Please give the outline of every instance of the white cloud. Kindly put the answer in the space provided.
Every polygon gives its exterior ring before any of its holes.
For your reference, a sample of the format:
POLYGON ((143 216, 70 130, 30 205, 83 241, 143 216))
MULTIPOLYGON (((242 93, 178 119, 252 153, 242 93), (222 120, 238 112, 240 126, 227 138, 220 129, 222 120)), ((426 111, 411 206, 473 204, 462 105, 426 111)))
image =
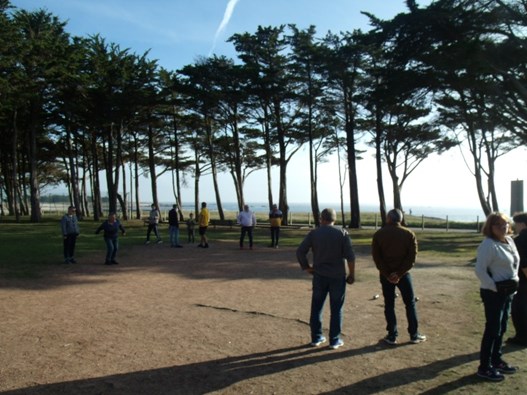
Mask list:
POLYGON ((223 18, 215 34, 212 47, 209 53, 209 56, 211 56, 216 46, 217 41, 222 32, 224 31, 228 24, 234 11, 236 4, 240 1, 238 0, 229 0, 225 10, 223 18))

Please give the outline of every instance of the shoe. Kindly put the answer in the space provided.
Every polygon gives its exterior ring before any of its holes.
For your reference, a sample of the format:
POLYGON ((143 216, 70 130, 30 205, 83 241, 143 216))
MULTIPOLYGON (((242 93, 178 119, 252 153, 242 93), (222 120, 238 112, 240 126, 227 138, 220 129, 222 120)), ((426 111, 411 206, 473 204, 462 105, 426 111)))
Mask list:
POLYGON ((207 242, 204 247, 205 248, 209 248, 209 244, 207 242))
POLYGON ((174 247, 179 248, 183 248, 183 246, 181 245, 177 245, 174 247))
POLYGON ((411 337, 411 343, 416 344, 424 342, 427 340, 427 337, 418 333, 412 336, 411 337))
POLYGON ((113 260, 109 263, 115 265, 119 264, 117 261, 113 260))
POLYGON ((318 339, 311 342, 310 345, 310 346, 315 347, 317 347, 326 342, 327 339, 323 336, 318 339))
POLYGON ((390 345, 395 345, 397 344, 397 340, 395 335, 387 335, 383 340, 384 342, 390 345))
POLYGON ((517 372, 518 368, 510 365, 503 361, 502 361, 498 364, 494 365, 494 369, 503 374, 513 374, 517 372))
POLYGON ((146 240, 144 244, 146 245, 150 244, 150 241, 148 240, 146 240))
POLYGON ((63 263, 66 264, 70 264, 70 260, 69 259, 65 259, 63 263))
POLYGON ((477 376, 487 380, 496 382, 503 381, 505 377, 500 372, 495 369, 490 369, 482 370, 478 370, 477 372, 477 376))
POLYGON ((340 338, 333 342, 329 345, 329 348, 334 350, 339 348, 343 346, 344 344, 343 340, 341 340, 340 338))
POLYGON ((157 240, 157 242, 155 243, 160 244, 164 242, 161 240, 157 240))
POLYGON ((199 248, 203 248, 205 247, 201 244, 198 244, 197 247, 199 248))
POLYGON ((277 249, 279 248, 278 243, 277 246, 276 244, 274 248, 277 249))
POLYGON ((72 258, 68 261, 72 264, 76 264, 78 262, 73 258, 72 258))

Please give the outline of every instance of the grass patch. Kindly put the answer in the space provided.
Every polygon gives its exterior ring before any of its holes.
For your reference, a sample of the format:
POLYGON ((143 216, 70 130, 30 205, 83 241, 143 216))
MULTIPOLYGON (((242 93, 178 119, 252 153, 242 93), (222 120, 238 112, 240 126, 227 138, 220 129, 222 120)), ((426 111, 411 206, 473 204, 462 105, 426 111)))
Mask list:
MULTIPOLYGON (((62 264, 62 240, 59 223, 60 216, 45 216, 42 222, 37 224, 26 222, 17 223, 4 217, 0 227, 0 237, 2 244, 0 251, 0 276, 11 278, 39 278, 43 271, 52 266, 62 264)), ((442 259, 446 262, 454 260, 470 262, 474 260, 477 246, 482 241, 482 236, 474 232, 447 232, 435 230, 416 231, 419 244, 420 257, 427 258, 442 259)), ((76 253, 77 257, 103 252, 105 248, 101 235, 95 235, 94 233, 100 222, 86 220, 80 222, 81 234, 77 241, 76 253)), ((123 222, 128 235, 119 238, 121 247, 143 244, 147 229, 140 219, 123 222)), ((356 253, 370 254, 371 240, 376 228, 353 229, 349 230, 356 253)), ((307 227, 292 226, 282 227, 280 243, 281 247, 296 247, 311 229, 307 227)), ((208 234, 212 244, 216 240, 238 242, 240 231, 239 226, 227 227, 209 227, 208 234)), ((264 246, 270 243, 270 232, 266 226, 258 226, 254 233, 255 244, 264 246)), ((167 223, 162 223, 159 228, 164 240, 168 239, 167 223)), ((186 226, 182 225, 180 232, 180 241, 186 241, 186 226)), ((196 234, 196 245, 199 241, 199 235, 196 234)))

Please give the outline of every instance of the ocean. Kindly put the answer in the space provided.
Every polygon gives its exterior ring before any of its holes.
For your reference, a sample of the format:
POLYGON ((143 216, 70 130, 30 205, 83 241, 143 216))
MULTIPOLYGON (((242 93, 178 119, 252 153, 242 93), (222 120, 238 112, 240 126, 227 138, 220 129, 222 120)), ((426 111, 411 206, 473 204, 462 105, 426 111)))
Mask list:
MULTIPOLYGON (((445 207, 417 206, 413 206, 406 209, 406 214, 417 216, 431 217, 436 218, 459 222, 482 222, 486 218, 481 209, 477 207, 467 208, 445 207)), ((311 212, 311 207, 309 203, 290 203, 290 213, 304 213, 306 214, 311 212)), ((249 203, 250 209, 257 213, 268 212, 268 207, 267 203, 249 203)), ((361 205, 361 212, 366 212, 371 213, 380 212, 377 205, 361 205)), ((238 211, 237 203, 233 202, 222 203, 223 211, 238 211)), ((321 210, 326 207, 333 208, 338 212, 340 209, 340 203, 320 203, 319 205, 321 210)), ((189 212, 194 212, 194 204, 184 204, 182 208, 185 215, 189 212)), ((173 203, 160 203, 160 211, 167 211, 171 209, 173 203)), ((211 202, 207 202, 207 207, 212 211, 217 211, 217 205, 211 202)), ((345 211, 349 213, 349 203, 343 207, 345 211)), ((149 210, 150 203, 144 205, 144 210, 149 210)))

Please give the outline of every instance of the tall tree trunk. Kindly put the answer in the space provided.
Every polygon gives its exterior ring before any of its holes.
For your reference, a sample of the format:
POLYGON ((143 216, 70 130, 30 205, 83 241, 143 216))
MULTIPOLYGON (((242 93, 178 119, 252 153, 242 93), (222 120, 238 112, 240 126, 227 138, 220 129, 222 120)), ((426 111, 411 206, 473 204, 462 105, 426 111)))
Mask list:
POLYGON ((159 207, 158 203, 157 182, 156 168, 155 163, 154 140, 154 134, 153 129, 150 123, 148 126, 148 164, 149 168, 151 185, 152 199, 153 204, 157 207, 159 207))
POLYGON ((31 104, 32 112, 29 130, 29 164, 30 186, 30 195, 31 217, 31 222, 36 223, 40 222, 41 218, 40 195, 38 170, 37 147, 37 126, 35 120, 35 103, 31 104))
POLYGON ((376 117, 375 146, 376 157, 375 155, 376 163, 377 181, 377 185, 379 200, 379 207, 381 216, 382 224, 383 226, 386 222, 386 206, 384 189, 383 185, 382 166, 382 131, 381 126, 380 117, 377 113, 376 117))

